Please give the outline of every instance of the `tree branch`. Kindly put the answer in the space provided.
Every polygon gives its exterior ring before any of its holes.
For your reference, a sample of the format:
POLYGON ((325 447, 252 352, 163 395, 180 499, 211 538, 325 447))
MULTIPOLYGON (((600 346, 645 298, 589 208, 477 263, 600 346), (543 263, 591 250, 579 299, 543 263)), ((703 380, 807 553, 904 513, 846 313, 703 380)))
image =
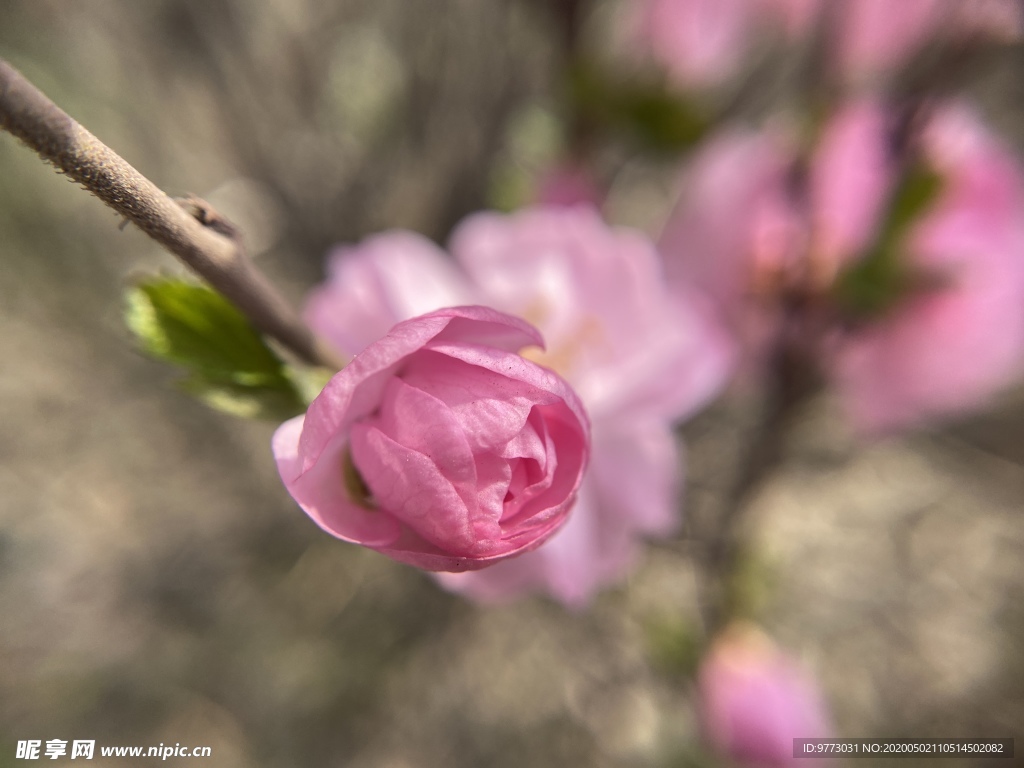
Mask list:
POLYGON ((316 337, 233 239, 201 223, 50 100, 4 60, 0 58, 0 126, 24 142, 59 170, 80 184, 180 259, 183 263, 235 304, 252 322, 259 331, 277 340, 305 362, 339 369, 343 362, 325 343, 316 337))

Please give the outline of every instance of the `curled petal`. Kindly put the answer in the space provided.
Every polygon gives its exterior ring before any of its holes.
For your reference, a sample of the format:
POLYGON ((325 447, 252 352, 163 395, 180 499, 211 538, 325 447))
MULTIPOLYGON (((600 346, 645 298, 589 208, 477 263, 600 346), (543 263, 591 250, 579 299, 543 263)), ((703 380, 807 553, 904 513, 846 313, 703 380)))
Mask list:
POLYGON ((485 307, 448 308, 398 324, 383 338, 369 346, 332 379, 302 418, 284 423, 274 436, 273 447, 282 479, 292 496, 319 525, 338 537, 376 549, 398 560, 432 570, 464 570, 478 568, 537 547, 564 523, 578 490, 589 454, 589 423, 578 397, 562 379, 514 354, 520 346, 540 344, 540 335, 525 322, 485 307), (514 472, 524 457, 509 457, 509 447, 534 444, 535 471, 511 493, 514 472))

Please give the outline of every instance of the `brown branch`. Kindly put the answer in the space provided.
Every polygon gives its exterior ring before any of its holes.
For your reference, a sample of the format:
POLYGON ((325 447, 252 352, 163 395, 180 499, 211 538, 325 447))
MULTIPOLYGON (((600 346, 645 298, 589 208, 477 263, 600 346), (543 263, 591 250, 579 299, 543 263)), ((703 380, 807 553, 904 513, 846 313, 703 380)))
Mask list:
POLYGON ((733 483, 707 533, 702 565, 704 583, 702 612, 706 630, 710 636, 723 628, 733 616, 733 582, 740 559, 746 554, 750 534, 749 519, 754 498, 764 482, 783 461, 783 446, 794 418, 807 400, 820 386, 819 375, 808 350, 785 335, 775 350, 766 372, 767 380, 760 413, 752 433, 747 437, 746 450, 741 459, 733 483))
POLYGON ((343 363, 326 344, 315 336, 233 239, 201 223, 50 100, 4 60, 0 58, 0 126, 24 142, 43 158, 140 228, 231 301, 250 319, 259 331, 277 340, 305 362, 339 369, 343 363))

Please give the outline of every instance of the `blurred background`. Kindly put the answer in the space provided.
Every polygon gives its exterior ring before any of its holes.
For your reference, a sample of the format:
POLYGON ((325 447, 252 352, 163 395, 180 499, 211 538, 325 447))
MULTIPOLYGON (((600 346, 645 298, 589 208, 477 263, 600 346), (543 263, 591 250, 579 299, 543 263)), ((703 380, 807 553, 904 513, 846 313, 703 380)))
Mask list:
MULTIPOLYGON (((497 766, 715 766, 699 742, 691 676, 702 634, 692 537, 654 543, 628 581, 579 613, 540 598, 482 608, 442 591, 424 574, 327 537, 296 507, 278 481, 268 443, 275 425, 245 422, 209 410, 173 389, 174 372, 135 353, 121 319, 122 292, 134 273, 180 270, 171 258, 4 133, 0 145, 0 766, 16 765, 15 744, 22 739, 95 739, 99 745, 211 745, 216 766, 497 766)), ((565 41, 549 3, 520 0, 331 0, 153 0, 149 2, 0 0, 0 53, 80 122, 170 194, 203 196, 242 228, 257 262, 296 304, 318 280, 329 247, 381 229, 406 226, 441 241, 464 214, 515 198, 557 122, 565 41)), ((819 679, 839 736, 1024 737, 1024 392, 1017 388, 973 417, 904 437, 868 442, 853 438, 827 394, 807 407, 785 445, 784 462, 752 499, 756 555, 747 563, 763 627, 819 679)), ((740 395, 715 405, 682 428, 687 447, 686 513, 693 532, 718 510, 749 428, 749 399, 740 395)), ((669 209, 676 164, 615 149, 599 161, 616 174, 607 203, 611 221, 651 228, 669 209)), ((995 129, 1016 148, 1024 148, 1022 51, 1004 47, 969 86, 995 129)), ((737 115, 756 114, 766 99, 798 89, 783 62, 768 80, 727 108, 737 115)), ((603 2, 588 22, 600 31, 615 3, 603 2)))

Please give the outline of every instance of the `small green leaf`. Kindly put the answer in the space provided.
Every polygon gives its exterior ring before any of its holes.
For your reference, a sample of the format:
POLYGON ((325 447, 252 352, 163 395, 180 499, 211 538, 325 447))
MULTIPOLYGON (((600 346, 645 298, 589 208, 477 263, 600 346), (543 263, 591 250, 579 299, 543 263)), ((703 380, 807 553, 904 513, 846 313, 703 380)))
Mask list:
POLYGON ((647 149, 671 153, 687 149, 697 143, 709 128, 708 118, 699 109, 696 103, 659 82, 617 82, 607 76, 591 63, 582 61, 576 64, 570 75, 570 93, 575 109, 591 121, 623 130, 647 149))
POLYGON ((703 649, 701 639, 694 626, 681 617, 674 616, 648 620, 645 625, 648 651, 652 663, 663 672, 683 678, 693 676, 698 666, 703 649))
POLYGON ((156 278, 141 282, 127 291, 125 317, 127 325, 146 354, 184 369, 187 375, 181 383, 183 389, 212 407, 241 417, 281 419, 304 412, 306 403, 296 382, 297 375, 286 367, 239 311, 222 296, 205 286, 170 278, 156 278))
POLYGON ((911 168, 904 176, 894 196, 891 210, 883 232, 883 238, 893 239, 902 236, 908 227, 930 208, 942 190, 942 177, 932 169, 919 165, 911 168))
POLYGON ((907 171, 893 195, 888 214, 874 245, 865 256, 840 275, 836 285, 836 296, 841 305, 857 317, 874 317, 885 313, 911 292, 937 283, 934 277, 917 273, 906 261, 903 246, 907 231, 932 205, 942 190, 942 178, 931 169, 918 164, 907 171))
POLYGON ((129 290, 126 321, 146 352, 160 359, 217 374, 232 376, 236 374, 275 376, 279 374, 282 364, 242 314, 226 299, 207 287, 183 281, 162 278, 142 283, 129 290))
POLYGON ((876 249, 841 275, 837 281, 836 290, 837 299, 844 308, 856 317, 875 317, 883 314, 905 296, 911 281, 899 259, 898 251, 891 247, 876 249))
POLYGON ((685 149, 695 144, 703 135, 707 128, 705 119, 697 113, 692 104, 671 93, 653 89, 636 89, 622 94, 620 104, 621 116, 624 123, 630 127, 641 140, 652 149, 671 152, 685 149))

